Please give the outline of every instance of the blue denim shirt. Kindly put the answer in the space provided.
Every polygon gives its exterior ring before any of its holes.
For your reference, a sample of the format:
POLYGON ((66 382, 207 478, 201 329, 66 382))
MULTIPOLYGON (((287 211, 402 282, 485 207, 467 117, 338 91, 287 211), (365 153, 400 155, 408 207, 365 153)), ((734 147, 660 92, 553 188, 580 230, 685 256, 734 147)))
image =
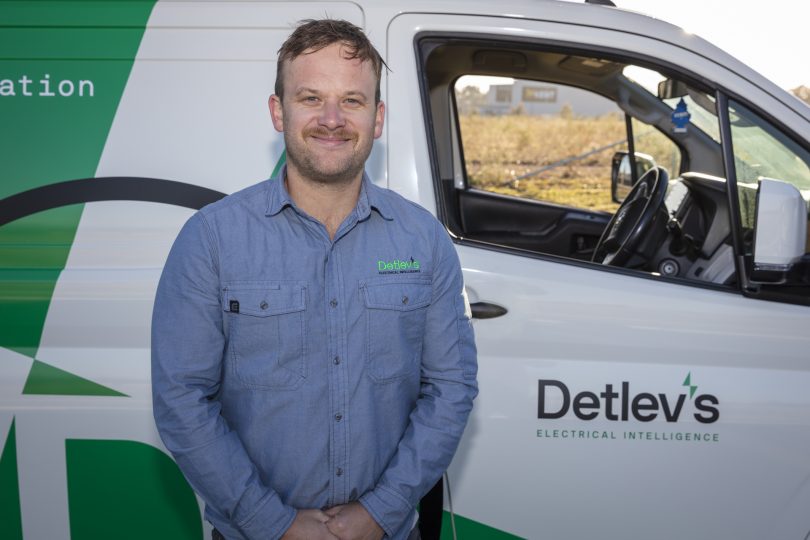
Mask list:
POLYGON ((298 508, 323 508, 359 500, 392 540, 406 537, 413 524, 416 503, 444 472, 456 450, 476 393, 476 352, 458 258, 446 231, 426 210, 364 178, 358 203, 331 240, 323 225, 296 207, 283 185, 284 169, 276 179, 260 183, 203 208, 184 225, 170 253, 158 287, 152 326, 153 411, 161 437, 193 488, 206 501, 206 517, 228 538, 279 538, 291 524, 298 508))

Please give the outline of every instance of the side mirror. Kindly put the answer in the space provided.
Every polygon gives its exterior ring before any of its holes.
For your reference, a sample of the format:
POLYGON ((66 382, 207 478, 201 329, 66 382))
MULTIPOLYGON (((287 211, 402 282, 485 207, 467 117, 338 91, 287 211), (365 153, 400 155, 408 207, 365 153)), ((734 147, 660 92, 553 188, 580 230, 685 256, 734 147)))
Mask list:
POLYGON ((784 283, 787 278, 787 273, 804 258, 806 246, 808 218, 808 207, 801 194, 795 186, 782 181, 760 177, 756 203, 754 250, 754 280, 766 283, 784 283))
POLYGON ((617 203, 621 203, 632 188, 635 182, 647 171, 656 166, 655 160, 651 156, 637 152, 634 153, 634 158, 636 169, 636 174, 632 175, 632 167, 629 153, 623 151, 615 153, 612 159, 611 170, 611 194, 613 202, 617 203))

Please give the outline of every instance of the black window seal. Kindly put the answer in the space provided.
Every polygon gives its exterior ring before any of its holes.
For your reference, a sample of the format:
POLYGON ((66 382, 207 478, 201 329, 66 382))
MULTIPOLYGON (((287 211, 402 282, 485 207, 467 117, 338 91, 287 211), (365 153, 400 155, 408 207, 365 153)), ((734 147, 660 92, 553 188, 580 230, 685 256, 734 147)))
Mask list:
POLYGON ((748 287, 748 276, 743 262, 744 250, 742 234, 742 225, 737 182, 736 167, 734 159, 733 146, 728 105, 728 97, 724 91, 716 90, 716 104, 720 127, 720 134, 726 186, 726 192, 729 209, 729 217, 731 221, 732 245, 735 255, 734 259, 740 291, 744 292, 748 287))

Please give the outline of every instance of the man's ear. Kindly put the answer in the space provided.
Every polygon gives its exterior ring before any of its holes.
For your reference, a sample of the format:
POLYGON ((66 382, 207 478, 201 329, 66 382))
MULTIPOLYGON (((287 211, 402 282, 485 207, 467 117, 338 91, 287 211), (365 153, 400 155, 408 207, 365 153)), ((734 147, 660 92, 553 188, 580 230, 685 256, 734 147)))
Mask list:
POLYGON ((268 100, 268 104, 274 128, 279 132, 284 132, 283 123, 283 110, 280 97, 273 93, 268 100))
POLYGON ((375 116, 374 135, 375 140, 381 136, 384 124, 385 110, 385 105, 382 100, 377 103, 375 116))

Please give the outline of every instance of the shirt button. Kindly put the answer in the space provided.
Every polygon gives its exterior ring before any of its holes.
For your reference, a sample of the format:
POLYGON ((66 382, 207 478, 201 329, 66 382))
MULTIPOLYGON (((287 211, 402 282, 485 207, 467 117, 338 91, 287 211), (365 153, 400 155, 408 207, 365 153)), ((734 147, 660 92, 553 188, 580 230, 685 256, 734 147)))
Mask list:
POLYGON ((260 305, 260 307, 262 310, 266 310, 268 306, 268 304, 266 301, 262 301, 260 305))
POLYGON ((336 473, 336 475, 340 477, 341 476, 343 475, 343 469, 341 468, 337 468, 336 473))
POLYGON ((339 356, 335 356, 333 359, 333 363, 336 365, 340 364, 341 360, 339 356))
POLYGON ((402 299, 402 304, 407 304, 409 300, 407 296, 403 296, 402 299))
POLYGON ((332 299, 330 302, 331 307, 333 308, 337 307, 338 303, 336 299, 332 299))
POLYGON ((339 422, 341 421, 343 416, 342 415, 341 413, 336 413, 334 417, 337 422, 339 422))

